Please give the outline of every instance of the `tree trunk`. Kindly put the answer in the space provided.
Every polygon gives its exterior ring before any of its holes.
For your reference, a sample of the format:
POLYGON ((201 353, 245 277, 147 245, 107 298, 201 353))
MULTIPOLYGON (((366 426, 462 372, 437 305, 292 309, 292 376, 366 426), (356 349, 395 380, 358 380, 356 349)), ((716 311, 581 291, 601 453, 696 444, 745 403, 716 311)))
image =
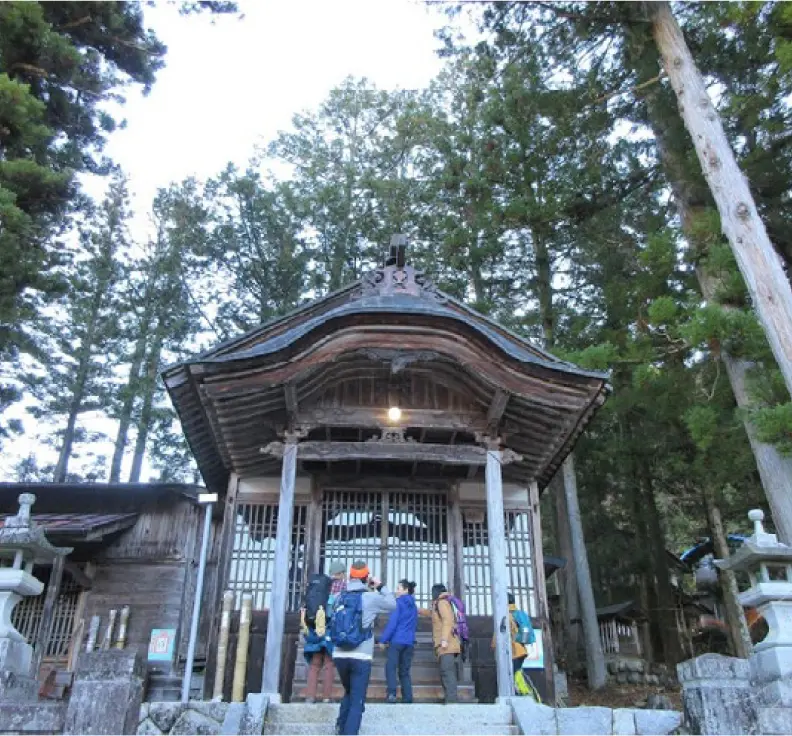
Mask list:
POLYGON ((578 584, 578 592, 583 625, 583 632, 586 644, 588 685, 591 690, 599 690, 606 685, 606 672, 604 656, 599 635, 599 629, 588 561, 579 508, 573 457, 571 453, 563 463, 563 480, 571 537, 571 543, 578 584))
POLYGON ((139 481, 152 419, 154 399, 157 385, 157 377, 164 338, 165 326, 165 320, 161 318, 157 325, 153 343, 144 367, 144 389, 140 416, 137 425, 137 435, 129 478, 129 482, 134 483, 139 481))
POLYGON ((781 261, 770 241, 746 181, 730 147, 717 112, 712 104, 703 80, 693 60, 680 29, 667 2, 645 3, 652 19, 652 31, 668 77, 676 95, 682 117, 689 132, 720 215, 724 233, 728 239, 775 358, 784 377, 788 391, 792 394, 792 287, 784 272, 781 261))
POLYGON ((682 656, 676 619, 675 592, 670 580, 664 533, 661 526, 650 471, 646 463, 639 460, 641 477, 640 486, 642 490, 644 519, 649 536, 648 544, 657 594, 658 616, 661 626, 661 637, 666 665, 674 665, 682 660, 682 656))
POLYGON ((566 672, 575 673, 579 667, 580 623, 580 611, 576 573, 565 493, 563 474, 557 473, 549 485, 553 501, 554 517, 557 535, 557 547, 559 556, 566 560, 566 566, 556 573, 560 586, 561 614, 561 622, 566 663, 566 672))
MULTIPOLYGON (((679 213, 683 231, 688 240, 698 251, 705 252, 707 246, 697 241, 695 225, 698 214, 704 212, 709 202, 707 189, 704 180, 691 181, 686 171, 683 154, 672 145, 668 128, 655 96, 647 94, 646 99, 650 125, 653 131, 660 159, 670 181, 675 205, 679 213)), ((782 456, 774 446, 758 440, 752 422, 745 411, 742 420, 751 445, 762 484, 769 502, 775 526, 780 540, 785 543, 792 544, 792 458, 782 456)), ((742 410, 748 410, 753 407, 747 384, 747 375, 752 363, 744 359, 732 356, 722 349, 720 357, 723 363, 738 407, 742 410)), ((708 302, 715 303, 720 279, 710 272, 704 263, 695 270, 702 294, 708 302)), ((730 309, 725 304, 722 309, 730 309)))
MULTIPOLYGON (((738 599, 739 590, 734 572, 730 570, 718 570, 718 576, 725 603, 727 623, 734 653, 737 657, 746 659, 750 656, 752 649, 752 644, 743 608, 738 599)), ((725 560, 729 558, 730 554, 721 518, 720 510, 715 500, 715 495, 711 489, 704 487, 703 492, 716 558, 725 560)))
POLYGON ((126 387, 126 391, 119 418, 119 427, 115 442, 109 481, 114 484, 120 481, 122 464, 128 440, 128 434, 132 423, 134 406, 140 382, 140 373, 144 355, 147 334, 145 329, 137 340, 126 387))

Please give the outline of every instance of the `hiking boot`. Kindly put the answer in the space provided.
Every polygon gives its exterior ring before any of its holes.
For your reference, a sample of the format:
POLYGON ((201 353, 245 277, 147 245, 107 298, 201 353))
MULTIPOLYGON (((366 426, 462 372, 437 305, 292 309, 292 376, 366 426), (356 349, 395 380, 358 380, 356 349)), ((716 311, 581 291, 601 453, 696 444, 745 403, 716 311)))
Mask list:
POLYGON ((387 703, 393 704, 397 703, 397 699, 396 695, 392 694, 388 694, 390 695, 387 695, 387 703))
POLYGON ((309 697, 305 699, 305 703, 308 704, 313 704, 316 702, 314 697, 309 697))
POLYGON ((333 702, 331 698, 324 698, 322 702, 327 704, 333 702))

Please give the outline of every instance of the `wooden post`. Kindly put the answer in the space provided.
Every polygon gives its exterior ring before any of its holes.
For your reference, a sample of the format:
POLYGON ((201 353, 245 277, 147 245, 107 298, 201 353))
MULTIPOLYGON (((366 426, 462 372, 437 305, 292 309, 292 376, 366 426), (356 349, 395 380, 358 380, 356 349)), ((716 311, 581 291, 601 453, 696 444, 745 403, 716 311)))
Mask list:
POLYGON ((288 598, 289 570, 294 502, 298 434, 289 432, 284 446, 276 538, 271 604, 269 609, 262 679, 262 692, 271 695, 279 695, 279 687, 285 620, 288 598))
POLYGON ((312 477, 311 500, 309 508, 307 521, 308 525, 308 539, 306 559, 306 569, 307 575, 304 581, 306 586, 309 575, 319 573, 322 566, 321 554, 323 510, 322 498, 323 494, 315 476, 312 477))
POLYGON ((606 685, 606 669, 600 638, 594 598, 579 506, 573 456, 570 454, 563 463, 564 487, 572 546, 582 616, 583 630, 586 645, 588 685, 591 690, 598 690, 606 685))
POLYGON ((542 635, 545 663, 545 668, 547 687, 547 702, 556 703, 553 637, 550 625, 550 613, 544 569, 544 556, 541 520, 540 500, 538 484, 534 481, 530 483, 528 490, 529 505, 531 512, 532 534, 532 553, 534 569, 534 579, 538 598, 539 616, 542 622, 542 635))
POLYGON ((460 600, 465 601, 463 566, 463 536, 464 530, 459 491, 459 487, 456 483, 449 491, 449 515, 448 519, 449 547, 449 584, 451 589, 460 600))
POLYGON ((38 678, 42 660, 44 657, 51 638, 56 603, 60 589, 65 561, 65 555, 58 555, 54 558, 46 593, 39 629, 36 637, 31 665, 31 673, 33 677, 38 678))
POLYGON ((508 589, 509 583, 507 561, 501 465, 502 453, 498 448, 498 442, 490 442, 487 448, 486 469, 485 473, 486 487, 491 593, 496 645, 497 694, 499 698, 510 697, 514 694, 513 682, 511 630, 508 606, 508 589))
POLYGON ((730 146, 719 117, 710 99, 703 79, 697 68, 668 2, 644 3, 652 20, 652 31, 668 77, 676 95, 681 115, 691 138, 720 215, 722 228, 731 246, 758 316, 788 389, 792 394, 792 288, 760 218, 746 179, 741 171, 730 146))

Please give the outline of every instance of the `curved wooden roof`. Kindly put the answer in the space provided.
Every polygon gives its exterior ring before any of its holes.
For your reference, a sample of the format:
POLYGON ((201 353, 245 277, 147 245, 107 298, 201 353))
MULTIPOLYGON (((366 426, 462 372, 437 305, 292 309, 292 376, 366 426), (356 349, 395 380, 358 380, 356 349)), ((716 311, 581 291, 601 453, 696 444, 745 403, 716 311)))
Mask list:
MULTIPOLYGON (((547 483, 607 394, 606 374, 583 370, 558 359, 435 288, 411 267, 391 265, 373 272, 360 281, 196 357, 167 369, 162 375, 207 485, 222 492, 230 471, 245 476, 278 473, 278 460, 260 451, 291 425, 308 423, 312 440, 364 441, 384 423, 384 413, 397 389, 407 437, 417 442, 460 445, 475 444, 475 432, 498 434, 506 447, 523 456, 519 462, 503 467, 506 480, 547 483)), ((396 468, 359 460, 355 463, 328 463, 327 469, 353 473, 402 472, 427 476, 459 473, 430 463, 396 468)))

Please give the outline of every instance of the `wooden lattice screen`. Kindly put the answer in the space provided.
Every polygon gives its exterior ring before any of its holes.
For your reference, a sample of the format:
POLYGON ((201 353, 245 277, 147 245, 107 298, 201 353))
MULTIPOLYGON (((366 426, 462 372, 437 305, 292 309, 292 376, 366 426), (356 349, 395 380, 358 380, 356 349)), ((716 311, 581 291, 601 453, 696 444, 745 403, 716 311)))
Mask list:
MULTIPOLYGON (((81 588, 69 577, 64 575, 55 606, 51 634, 44 658, 60 660, 67 658, 75 623, 75 617, 78 607, 81 588)), ((39 631, 46 593, 46 588, 39 596, 22 598, 12 613, 12 622, 15 628, 31 643, 35 641, 39 631)))
POLYGON ((372 575, 381 578, 392 588, 403 578, 416 582, 416 604, 426 608, 430 603, 432 585, 449 580, 448 556, 447 495, 439 492, 378 491, 374 492, 337 490, 326 492, 323 498, 321 560, 320 567, 326 571, 333 561, 342 561, 347 568, 358 558, 367 562, 372 575))
MULTIPOLYGON (((490 577, 490 554, 486 513, 480 510, 468 510, 463 516, 463 551, 462 556, 464 588, 464 600, 468 615, 492 615, 490 577)), ((532 537, 530 512, 506 510, 505 515, 505 525, 510 592, 514 593, 517 606, 534 617, 538 611, 531 548, 532 537)))
MULTIPOLYGON (((236 609, 240 608, 242 593, 250 593, 253 597, 253 608, 259 610, 270 607, 277 526, 278 504, 238 503, 236 513, 235 532, 227 588, 234 592, 236 609)), ((290 561, 288 604, 288 611, 299 611, 299 602, 302 589, 307 536, 307 505, 297 505, 294 509, 292 529, 292 557, 290 561)))

